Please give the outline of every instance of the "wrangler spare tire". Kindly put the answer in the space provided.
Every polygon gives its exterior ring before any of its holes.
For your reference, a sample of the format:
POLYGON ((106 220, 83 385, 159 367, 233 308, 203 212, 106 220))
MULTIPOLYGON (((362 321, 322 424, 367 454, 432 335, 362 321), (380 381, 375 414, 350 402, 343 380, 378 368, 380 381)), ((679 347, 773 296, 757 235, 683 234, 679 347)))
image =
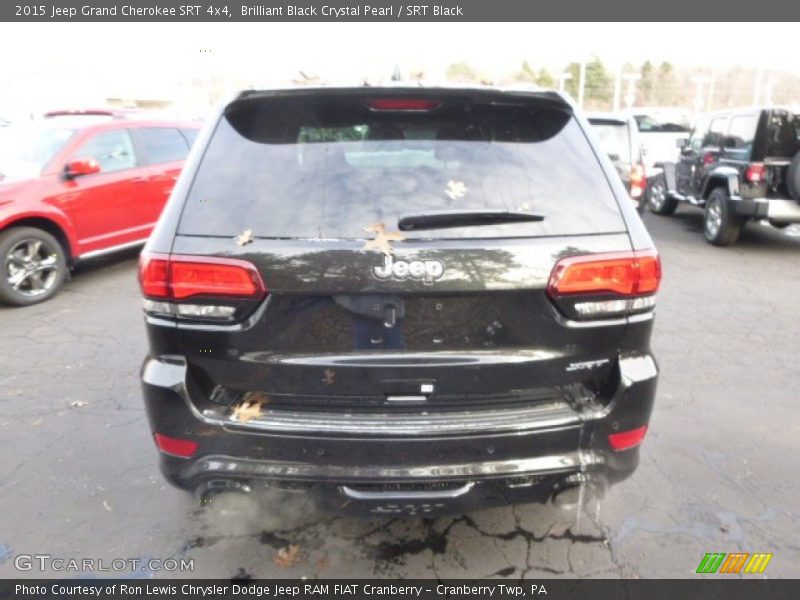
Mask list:
POLYGON ((795 155, 787 171, 787 184, 790 194, 796 201, 800 202, 800 151, 795 154, 795 155))

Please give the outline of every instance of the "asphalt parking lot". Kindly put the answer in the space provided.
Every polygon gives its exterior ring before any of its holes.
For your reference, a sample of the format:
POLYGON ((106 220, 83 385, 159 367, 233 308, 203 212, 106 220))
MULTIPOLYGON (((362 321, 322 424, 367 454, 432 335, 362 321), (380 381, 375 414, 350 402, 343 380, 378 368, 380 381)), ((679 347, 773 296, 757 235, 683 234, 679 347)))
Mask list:
MULTIPOLYGON (((662 372, 655 411, 637 474, 579 514, 539 505, 489 510, 457 518, 362 520, 318 516, 294 496, 276 500, 273 510, 219 525, 210 509, 162 481, 140 398, 138 372, 146 347, 135 274, 136 253, 83 265, 55 300, 25 309, 0 309, 0 577, 39 576, 39 571, 16 571, 14 557, 23 553, 69 558, 192 558, 195 572, 176 575, 210 577, 533 577, 692 577, 705 552, 774 552, 765 577, 800 576, 800 488, 797 453, 800 448, 800 388, 797 363, 800 351, 800 230, 781 231, 750 224, 735 247, 720 250, 703 242, 701 212, 683 208, 672 218, 644 216, 663 257, 665 277, 658 305, 654 347, 662 372), (293 561, 276 560, 281 547, 299 546, 293 561)), ((164 572, 139 571, 120 575, 163 576, 164 572)))

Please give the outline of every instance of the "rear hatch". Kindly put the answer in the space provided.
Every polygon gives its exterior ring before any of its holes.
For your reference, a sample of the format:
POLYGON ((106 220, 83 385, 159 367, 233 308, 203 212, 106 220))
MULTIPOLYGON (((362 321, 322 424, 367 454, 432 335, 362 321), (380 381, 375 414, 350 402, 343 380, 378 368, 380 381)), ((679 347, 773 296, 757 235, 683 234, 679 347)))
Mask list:
MULTIPOLYGON (((244 95, 227 107, 208 144, 185 203, 171 254, 186 260, 194 256, 249 262, 257 288, 251 298, 232 299, 228 316, 206 307, 227 303, 206 292, 188 296, 181 304, 200 307, 194 317, 185 311, 176 326, 191 376, 192 394, 213 403, 236 406, 250 399, 271 409, 416 412, 543 403, 568 396, 599 395, 613 384, 616 359, 627 345, 624 311, 618 304, 605 316, 609 327, 583 327, 574 305, 557 301, 548 286, 556 262, 569 256, 602 253, 631 254, 631 243, 614 194, 592 148, 568 106, 553 96, 476 91, 359 88, 342 90, 302 90, 244 95)), ((598 288, 588 300, 616 298, 615 290, 598 288)))

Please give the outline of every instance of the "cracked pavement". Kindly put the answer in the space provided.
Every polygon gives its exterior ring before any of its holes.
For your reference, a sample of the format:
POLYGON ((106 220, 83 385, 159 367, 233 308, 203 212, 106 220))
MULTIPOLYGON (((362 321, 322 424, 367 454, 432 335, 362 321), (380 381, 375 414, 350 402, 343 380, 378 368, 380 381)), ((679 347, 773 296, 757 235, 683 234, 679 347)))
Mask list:
MULTIPOLYGON (((800 560, 797 450, 800 446, 800 389, 796 359, 800 353, 800 228, 785 231, 749 224, 736 247, 716 249, 703 242, 701 212, 682 207, 673 218, 644 216, 663 256, 665 279, 659 301, 653 346, 662 370, 656 407, 637 473, 578 514, 550 506, 530 505, 488 510, 453 518, 353 519, 318 515, 302 496, 290 495, 267 499, 270 510, 231 519, 220 518, 219 507, 204 507, 162 481, 140 398, 138 372, 146 346, 135 279, 136 252, 82 265, 60 295, 46 304, 20 309, 0 308, 0 577, 39 576, 37 571, 17 572, 12 561, 17 554, 44 553, 63 558, 194 558, 195 572, 175 575, 228 578, 319 577, 549 578, 554 577, 691 577, 705 552, 773 552, 767 577, 798 577, 800 560), (278 550, 291 544, 300 545, 297 563, 286 568, 274 563, 278 550)), ((167 575, 143 571, 121 575, 150 576, 167 575)))

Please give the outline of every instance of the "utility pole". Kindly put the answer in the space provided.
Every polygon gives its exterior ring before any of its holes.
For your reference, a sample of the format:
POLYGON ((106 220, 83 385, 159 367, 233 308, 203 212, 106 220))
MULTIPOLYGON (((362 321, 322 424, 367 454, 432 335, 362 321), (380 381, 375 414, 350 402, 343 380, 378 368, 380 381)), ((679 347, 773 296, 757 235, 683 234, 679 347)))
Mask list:
POLYGON ((559 92, 565 93, 565 82, 573 77, 569 72, 561 72, 557 77, 559 84, 559 92))
POLYGON ((586 60, 582 60, 580 64, 579 78, 578 95, 578 104, 581 109, 583 109, 584 105, 585 90, 586 74, 586 60))
POLYGON ((762 82, 764 71, 763 67, 759 67, 757 71, 754 85, 753 100, 753 105, 756 106, 760 103, 762 82))
POLYGON ((627 82, 627 91, 625 99, 626 107, 629 111, 631 109, 634 103, 636 98, 635 91, 635 82, 641 79, 641 75, 637 74, 626 74, 628 75, 623 75, 623 79, 627 82))
POLYGON ((622 80, 624 65, 621 65, 617 71, 615 78, 614 87, 613 105, 612 110, 615 112, 619 110, 620 106, 622 80))
POLYGON ((710 77, 703 75, 699 75, 692 78, 692 82, 696 84, 696 93, 693 105, 694 105, 694 111, 696 117, 699 112, 700 113, 704 106, 703 97, 703 84, 704 84, 710 81, 710 77))
POLYGON ((772 106, 773 102, 773 91, 776 80, 774 77, 770 76, 767 82, 765 99, 764 102, 767 106, 772 106))
POLYGON ((713 107, 713 98, 715 90, 715 84, 716 74, 715 70, 712 70, 711 75, 709 88, 708 99, 706 103, 706 107, 705 110, 710 111, 713 107))

